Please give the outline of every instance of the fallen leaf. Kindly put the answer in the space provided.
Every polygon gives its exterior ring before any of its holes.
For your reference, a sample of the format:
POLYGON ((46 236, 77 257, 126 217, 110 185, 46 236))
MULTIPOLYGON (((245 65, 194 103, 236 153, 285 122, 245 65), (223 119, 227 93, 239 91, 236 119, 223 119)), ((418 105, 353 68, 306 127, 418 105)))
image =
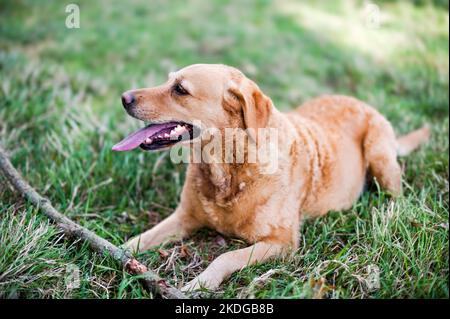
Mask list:
POLYGON ((189 249, 186 245, 182 245, 180 248, 180 255, 178 255, 182 258, 188 257, 192 254, 191 253, 189 249))
POLYGON ((169 252, 163 249, 158 249, 158 251, 159 255, 163 258, 167 258, 169 256, 169 252))
POLYGON ((410 222, 413 227, 420 228, 421 226, 422 225, 418 222, 414 220, 411 220, 410 222))
POLYGON ((332 290, 332 287, 328 286, 327 286, 325 278, 322 277, 317 280, 311 278, 310 283, 310 285, 313 291, 313 299, 323 299, 323 298, 328 291, 332 290))

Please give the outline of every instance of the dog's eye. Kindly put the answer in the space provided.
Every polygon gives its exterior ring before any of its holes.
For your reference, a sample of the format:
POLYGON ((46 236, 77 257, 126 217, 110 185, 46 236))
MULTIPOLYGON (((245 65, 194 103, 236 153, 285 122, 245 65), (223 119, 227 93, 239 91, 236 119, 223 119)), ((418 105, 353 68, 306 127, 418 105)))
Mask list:
POLYGON ((173 88, 174 92, 178 94, 179 95, 185 95, 190 94, 182 87, 184 86, 180 86, 182 85, 178 83, 176 84, 175 84, 173 88))

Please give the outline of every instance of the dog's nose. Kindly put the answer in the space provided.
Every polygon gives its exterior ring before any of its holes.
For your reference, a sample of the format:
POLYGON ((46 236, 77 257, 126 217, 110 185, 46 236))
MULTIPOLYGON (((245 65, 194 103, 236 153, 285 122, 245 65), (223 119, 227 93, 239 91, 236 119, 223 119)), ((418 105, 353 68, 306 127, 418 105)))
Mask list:
POLYGON ((121 97, 122 103, 125 109, 129 109, 131 107, 135 105, 136 101, 135 97, 132 93, 128 92, 124 92, 121 97))

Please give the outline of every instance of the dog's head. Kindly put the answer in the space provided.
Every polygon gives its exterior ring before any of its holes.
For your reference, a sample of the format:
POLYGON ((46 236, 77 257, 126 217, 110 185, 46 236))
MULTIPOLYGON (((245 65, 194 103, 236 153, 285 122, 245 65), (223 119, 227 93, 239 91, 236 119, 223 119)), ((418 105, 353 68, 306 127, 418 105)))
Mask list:
POLYGON ((231 128, 240 128, 247 129, 252 138, 255 139, 257 130, 266 126, 272 107, 272 101, 260 91, 257 85, 237 69, 225 65, 205 64, 195 64, 169 74, 168 80, 165 84, 155 87, 127 91, 122 96, 122 103, 129 115, 141 120, 152 123, 131 135, 113 147, 113 150, 122 151, 133 149, 139 146, 146 150, 155 150, 170 147, 181 141, 191 140, 197 137, 202 129, 214 128, 218 129, 231 128))

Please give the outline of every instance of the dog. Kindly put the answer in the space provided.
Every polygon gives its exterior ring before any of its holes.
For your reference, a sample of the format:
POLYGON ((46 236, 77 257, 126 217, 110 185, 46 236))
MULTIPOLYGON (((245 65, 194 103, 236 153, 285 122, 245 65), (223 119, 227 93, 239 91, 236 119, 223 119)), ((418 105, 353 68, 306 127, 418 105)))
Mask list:
POLYGON ((251 264, 282 256, 299 246, 299 229, 304 216, 322 216, 331 210, 336 211, 350 209, 362 192, 369 173, 386 192, 398 197, 402 191, 401 179, 402 171, 396 157, 408 154, 429 138, 429 129, 424 127, 397 139, 390 123, 374 108, 352 97, 333 95, 322 96, 308 101, 290 113, 282 113, 275 108, 270 98, 263 93, 256 84, 236 68, 217 64, 195 64, 169 74, 168 82, 160 86, 127 91, 122 96, 122 103, 129 115, 140 120, 152 123, 112 147, 116 151, 126 151, 139 147, 145 150, 168 149, 181 142, 191 147, 197 140, 201 148, 206 147, 201 132, 209 128, 223 134, 226 128, 238 128, 246 131, 248 138, 244 151, 247 155, 250 144, 258 148, 258 132, 266 127, 277 131, 276 150, 278 161, 277 169, 270 174, 264 173, 260 162, 227 163, 224 159, 224 152, 220 151, 210 154, 208 162, 189 163, 179 205, 172 214, 156 226, 127 242, 124 246, 135 251, 143 251, 167 241, 184 238, 202 227, 208 227, 228 236, 240 237, 251 245, 245 248, 227 252, 219 256, 199 275, 181 289, 185 291, 192 291, 203 287, 214 291, 231 274, 251 264), (202 125, 193 125, 199 119, 202 125), (180 138, 182 132, 188 139, 180 138))

